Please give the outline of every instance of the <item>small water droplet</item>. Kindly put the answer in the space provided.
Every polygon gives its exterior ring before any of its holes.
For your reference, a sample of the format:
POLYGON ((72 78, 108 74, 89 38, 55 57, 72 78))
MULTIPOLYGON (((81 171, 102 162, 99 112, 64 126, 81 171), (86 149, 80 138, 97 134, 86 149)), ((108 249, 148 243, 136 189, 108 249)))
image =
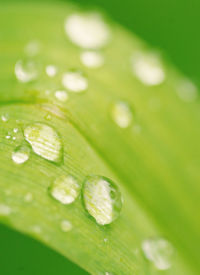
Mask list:
POLYGON ((9 115, 8 114, 4 114, 1 116, 1 120, 4 122, 7 122, 9 119, 9 115))
POLYGON ((162 238, 151 238, 153 239, 148 239, 143 242, 142 245, 142 249, 146 258, 150 261, 153 262, 156 268, 162 270, 166 270, 170 268, 172 263, 172 259, 174 254, 174 249, 172 245, 166 240, 162 238))
POLYGON ((17 164, 22 164, 26 162, 29 158, 30 151, 28 147, 26 146, 20 146, 16 148, 12 153, 12 158, 13 162, 15 162, 17 164))
POLYGON ((55 180, 52 185, 49 189, 51 196, 63 204, 70 204, 75 201, 75 200, 78 196, 80 192, 80 186, 77 181, 73 176, 69 175, 62 175, 55 180))
POLYGON ((107 243, 108 241, 108 239, 106 238, 104 238, 104 242, 107 243))
POLYGON ((50 114, 46 114, 48 115, 45 115, 45 119, 49 121, 52 120, 52 116, 50 114))
POLYGON ((11 208, 7 205, 3 204, 0 204, 0 216, 6 216, 10 215, 12 211, 11 212, 11 208))
POLYGON ((133 113, 129 105, 125 102, 121 102, 123 101, 119 102, 118 102, 112 106, 111 113, 111 115, 114 121, 119 127, 123 128, 127 128, 131 124, 133 117, 133 113))
POLYGON ((111 224, 119 215, 122 207, 122 203, 121 194, 116 184, 109 179, 105 177, 99 176, 90 176, 86 178, 84 183, 83 190, 82 189, 83 194, 84 206, 91 216, 95 218, 96 222, 101 225, 111 224))
POLYGON ((72 92, 80 93, 81 92, 85 91, 88 87, 88 81, 86 77, 84 76, 82 72, 78 71, 70 71, 66 73, 65 73, 62 78, 62 83, 65 88, 72 92))
POLYGON ((33 196, 32 193, 29 192, 25 194, 24 199, 25 202, 31 202, 33 200, 33 196))
POLYGON ((10 139, 12 137, 10 135, 6 135, 6 139, 10 139))
POLYGON ((98 52, 92 51, 85 51, 81 53, 80 57, 81 61, 83 64, 84 65, 89 68, 98 68, 102 66, 104 62, 104 58, 103 55, 98 52))
POLYGON ((184 101, 189 102, 191 102, 197 99, 198 95, 198 90, 194 83, 187 79, 182 80, 182 81, 177 88, 177 93, 180 98, 184 101))
POLYGON ((37 55, 39 53, 41 46, 39 41, 35 40, 34 40, 32 41, 31 41, 26 45, 24 51, 25 49, 25 52, 27 55, 32 57, 37 55))
POLYGON ((102 18, 100 14, 96 13, 87 13, 85 14, 73 14, 66 19, 65 24, 65 29, 66 33, 72 42, 79 46, 83 48, 92 49, 94 49, 99 48, 104 46, 108 43, 110 36, 110 32, 107 25, 105 23, 102 18))
POLYGON ((31 145, 34 152, 40 156, 48 160, 55 162, 60 162, 62 158, 62 144, 60 136, 57 133, 53 128, 45 124, 40 123, 36 123, 28 126, 24 129, 24 134, 25 138, 31 145))
POLYGON ((18 131, 18 128, 14 128, 13 131, 14 133, 18 133, 19 129, 18 131))
POLYGON ((165 74, 163 68, 159 59, 157 55, 152 53, 145 53, 137 52, 132 58, 132 70, 134 74, 138 77, 138 79, 146 85, 152 86, 161 84, 163 82, 165 78, 165 74))
POLYGON ((71 230, 72 229, 72 225, 70 221, 66 220, 62 220, 64 221, 61 221, 60 227, 61 225, 61 229, 63 232, 67 232, 71 230))
POLYGON ((19 60, 15 65, 15 74, 18 81, 25 83, 32 81, 36 79, 38 75, 38 69, 36 63, 33 61, 25 61, 19 60))
POLYGON ((62 102, 66 102, 68 98, 68 95, 66 91, 62 90, 57 90, 54 95, 55 95, 56 99, 62 102))
POLYGON ((58 70, 56 66, 54 65, 50 65, 46 66, 46 73, 49 77, 53 77, 57 74, 57 70, 58 70))
POLYGON ((26 83, 32 81, 36 79, 38 75, 38 71, 36 63, 33 61, 26 61, 19 60, 15 65, 15 74, 17 79, 21 82, 26 83))

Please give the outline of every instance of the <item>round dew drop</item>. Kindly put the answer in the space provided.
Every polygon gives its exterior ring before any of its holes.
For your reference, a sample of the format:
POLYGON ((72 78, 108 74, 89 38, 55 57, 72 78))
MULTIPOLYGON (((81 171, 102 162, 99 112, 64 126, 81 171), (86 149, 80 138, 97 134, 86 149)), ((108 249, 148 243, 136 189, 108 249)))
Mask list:
POLYGON ((110 32, 107 25, 105 23, 100 15, 96 13, 87 13, 83 14, 73 14, 66 19, 65 24, 65 31, 68 36, 72 42, 76 44, 78 46, 87 49, 95 49, 100 48, 106 45, 107 44, 110 37, 110 32))
POLYGON ((71 230, 73 227, 70 221, 66 220, 61 221, 61 225, 60 223, 61 229, 64 233, 65 232, 71 231, 71 230))
POLYGON ((139 52, 133 56, 131 60, 132 66, 132 71, 135 76, 142 82, 146 85, 151 86, 158 85, 162 83, 164 81, 165 77, 165 73, 159 59, 155 54, 149 53, 143 53, 139 52))
POLYGON ((59 201, 60 203, 65 204, 69 204, 73 203, 78 196, 80 192, 80 186, 76 179, 73 176, 69 175, 63 175, 59 177, 58 177, 49 188, 50 194, 53 198, 59 201))
POLYGON ((99 52, 91 51, 85 51, 81 53, 80 57, 82 64, 89 68, 98 68, 102 66, 104 62, 104 57, 99 52))
POLYGON ((174 254, 174 249, 172 245, 166 240, 162 238, 153 238, 145 240, 144 240, 142 244, 142 249, 146 258, 154 264, 157 269, 162 270, 166 270, 170 268, 171 267, 174 254))
POLYGON ((88 88, 88 81, 86 77, 79 71, 70 71, 66 73, 65 73, 62 78, 62 83, 65 88, 72 92, 76 93, 80 93, 84 91, 88 88))
POLYGON ((101 176, 90 176, 86 178, 82 191, 83 197, 84 205, 89 214, 95 219, 98 224, 103 225, 109 224, 113 222, 120 214, 122 206, 122 201, 121 194, 116 184, 109 179, 105 177, 101 176))
POLYGON ((62 90, 56 90, 54 95, 58 101, 62 102, 66 102, 68 99, 68 95, 66 91, 62 90))
POLYGON ((57 132, 51 127, 45 124, 39 123, 35 123, 28 126, 24 129, 24 133, 25 139, 29 142, 32 147, 33 151, 38 155, 48 160, 53 162, 57 162, 57 163, 61 161, 63 152, 62 151, 62 144, 61 139, 57 132))
POLYGON ((38 69, 36 63, 33 61, 26 61, 19 60, 15 65, 15 74, 18 81, 25 83, 35 80, 38 76, 38 69))
POLYGON ((3 204, 0 204, 0 216, 6 216, 10 215, 12 211, 11 212, 11 208, 7 205, 3 204))
POLYGON ((28 147, 26 146, 20 146, 16 148, 12 153, 12 159, 14 163, 18 164, 22 164, 26 162, 29 158, 30 151, 28 147))
POLYGON ((133 118, 133 114, 131 109, 129 105, 125 102, 117 102, 112 106, 111 113, 112 118, 115 123, 121 128, 125 128, 129 127, 132 122, 133 118))
POLYGON ((50 65, 46 66, 46 74, 50 77, 54 77, 57 73, 57 67, 53 65, 50 65))

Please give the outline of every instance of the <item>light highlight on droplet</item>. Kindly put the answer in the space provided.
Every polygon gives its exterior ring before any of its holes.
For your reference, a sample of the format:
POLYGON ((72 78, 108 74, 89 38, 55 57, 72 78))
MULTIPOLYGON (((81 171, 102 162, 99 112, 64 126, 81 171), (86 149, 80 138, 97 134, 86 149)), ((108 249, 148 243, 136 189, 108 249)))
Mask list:
POLYGON ((14 163, 18 164, 22 164, 26 162, 29 158, 30 151, 28 147, 24 146, 20 146, 16 148, 12 153, 12 159, 14 163))
POLYGON ((198 95, 198 90, 194 83, 187 79, 183 79, 179 84, 176 89, 179 97, 180 98, 184 101, 187 102, 191 102, 197 99, 198 95))
POLYGON ((104 62, 104 58, 102 54, 98 52, 94 51, 85 51, 81 53, 80 57, 82 64, 89 68, 98 68, 102 66, 104 62))
POLYGON ((46 74, 50 77, 54 77, 57 73, 57 67, 53 65, 50 65, 46 66, 46 67, 45 71, 46 69, 46 74))
POLYGON ((152 86, 161 84, 164 81, 165 77, 165 73, 160 61, 157 55, 150 53, 146 53, 138 52, 132 56, 131 62, 133 74, 142 82, 146 85, 152 86))
POLYGON ((62 82, 63 86, 67 89, 72 92, 79 93, 83 92, 84 91, 88 88, 88 81, 87 79, 81 72, 77 71, 69 71, 63 75, 62 82))
POLYGON ((55 162, 60 162, 62 158, 62 144, 61 139, 57 132, 51 127, 45 124, 39 123, 35 123, 28 126, 24 129, 24 133, 25 139, 29 142, 32 147, 33 151, 40 156, 48 160, 55 162))
POLYGON ((75 201, 75 200, 78 196, 80 192, 80 186, 76 179, 73 176, 69 175, 62 175, 56 179, 50 187, 49 190, 51 196, 58 201, 63 204, 70 204, 75 201))
POLYGON ((71 231, 73 227, 70 221, 66 220, 62 220, 60 224, 61 229, 63 232, 67 232, 71 231))
POLYGON ((100 15, 96 13, 88 13, 84 14, 73 14, 66 19, 65 24, 65 29, 66 33, 72 42, 79 46, 83 48, 89 49, 93 49, 100 48, 106 45, 107 44, 110 37, 110 32, 106 23, 105 23, 100 15))
POLYGON ((62 90, 56 90, 54 94, 57 100, 62 102, 66 102, 68 99, 68 95, 66 91, 62 90))
POLYGON ((154 264, 157 269, 162 270, 166 270, 170 268, 171 267, 174 254, 174 249, 172 245, 166 240, 162 238, 153 238, 143 241, 142 245, 142 249, 146 258, 154 264))
POLYGON ((82 191, 83 195, 84 205, 89 214, 95 219, 98 224, 103 225, 109 224, 113 222, 119 216, 122 207, 122 203, 121 194, 118 188, 115 183, 114 183, 109 179, 105 177, 99 176, 90 176, 86 178, 82 191))
POLYGON ((33 61, 26 61, 19 60, 15 65, 15 74, 18 81, 25 83, 35 80, 38 76, 38 69, 36 63, 33 61))
POLYGON ((132 122, 133 118, 133 113, 130 107, 126 102, 121 101, 114 104, 113 105, 111 109, 111 115, 113 120, 118 126, 122 128, 126 128, 129 127, 132 122))

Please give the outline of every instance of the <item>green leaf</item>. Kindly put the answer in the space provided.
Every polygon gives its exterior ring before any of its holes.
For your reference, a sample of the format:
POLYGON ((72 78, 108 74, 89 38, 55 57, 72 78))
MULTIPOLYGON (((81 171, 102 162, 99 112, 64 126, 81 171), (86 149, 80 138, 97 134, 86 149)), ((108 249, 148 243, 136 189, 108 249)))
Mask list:
MULTIPOLYGON (((159 273, 154 264, 146 259, 141 247, 146 239, 163 237, 171 242, 176 252, 173 254, 172 267, 163 274, 197 274, 199 269, 199 220, 196 213, 199 205, 199 145, 199 102, 195 98, 196 94, 194 86, 188 82, 180 89, 183 77, 168 64, 164 63, 165 81, 159 85, 146 85, 140 81, 141 77, 137 70, 135 76, 131 69, 131 57, 138 52, 148 55, 149 49, 135 36, 107 19, 111 34, 111 38, 107 46, 101 50, 106 63, 98 69, 86 68, 80 61, 81 49, 73 44, 65 34, 64 23, 66 17, 80 11, 78 7, 63 3, 55 4, 33 3, 28 5, 24 3, 17 4, 1 3, 0 16, 0 25, 3 26, 0 41, 0 57, 1 61, 0 76, 1 89, 0 94, 0 115, 2 119, 0 131, 0 221, 19 231, 32 236, 70 259, 92 274, 155 274, 159 273), (66 205, 52 198, 50 188, 59 177, 71 175, 81 187, 86 177, 92 175, 98 175, 110 179, 121 191, 123 199, 122 212, 114 222, 104 226, 97 224, 94 218, 85 210, 81 195, 71 204, 66 205), (15 64, 21 59, 27 61, 24 51, 25 44, 34 39, 40 41, 41 47, 38 55, 33 58, 37 65, 39 76, 36 81, 25 83, 18 82, 14 73, 15 64), (44 91, 62 90, 61 75, 69 70, 73 72, 80 70, 84 72, 82 76, 88 80, 88 88, 82 93, 68 92, 69 97, 66 102, 57 101, 53 94, 44 91), (13 152, 19 152, 20 145, 28 155, 28 160, 21 164, 12 161, 13 152), (51 63, 58 67, 58 73, 53 79, 46 76, 44 68, 51 63), (41 125, 45 125, 42 130, 46 135, 41 142, 41 125), (45 149, 34 150, 33 141, 36 147, 46 145, 45 149), (34 127, 28 132, 32 138, 27 138, 27 127, 34 127)), ((30 64, 31 77, 35 77, 33 68, 30 64)), ((18 160, 23 159, 24 155, 17 155, 18 160)))

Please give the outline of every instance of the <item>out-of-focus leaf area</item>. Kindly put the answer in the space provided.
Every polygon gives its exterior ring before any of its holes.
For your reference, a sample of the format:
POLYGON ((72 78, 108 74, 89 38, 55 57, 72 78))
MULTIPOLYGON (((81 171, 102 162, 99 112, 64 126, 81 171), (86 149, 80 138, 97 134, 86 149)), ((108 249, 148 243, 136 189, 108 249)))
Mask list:
POLYGON ((161 3, 157 1, 100 1, 82 0, 69 2, 63 1, 10 1, 0 1, 0 224, 0 270, 2 275, 56 275, 66 274, 129 275, 194 275, 199 273, 199 247, 200 239, 199 206, 200 124, 199 80, 200 40, 196 34, 198 30, 198 11, 200 6, 197 2, 181 1, 161 3))

